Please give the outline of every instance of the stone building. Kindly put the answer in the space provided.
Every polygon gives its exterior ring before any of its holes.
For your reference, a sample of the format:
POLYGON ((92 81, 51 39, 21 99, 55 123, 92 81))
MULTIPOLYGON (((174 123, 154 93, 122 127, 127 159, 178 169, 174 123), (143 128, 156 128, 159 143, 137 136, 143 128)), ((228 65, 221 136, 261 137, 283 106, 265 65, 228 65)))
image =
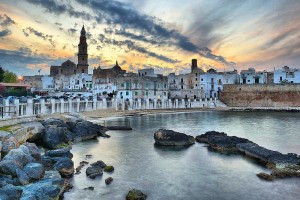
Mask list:
POLYGON ((78 53, 77 55, 78 59, 78 63, 77 65, 73 62, 69 60, 65 61, 61 66, 51 66, 50 69, 50 76, 54 76, 53 77, 62 75, 67 76, 73 75, 79 73, 83 73, 88 74, 88 46, 86 40, 86 32, 84 27, 83 25, 81 32, 79 45, 78 43, 78 53))
POLYGON ((254 68, 250 68, 247 70, 241 70, 240 77, 240 83, 243 84, 263 84, 267 83, 268 79, 268 75, 267 71, 257 72, 256 71, 254 68))
POLYGON ((300 83, 300 70, 298 69, 294 69, 290 68, 287 66, 286 66, 281 69, 274 70, 274 83, 300 83))
POLYGON ((33 91, 37 91, 42 90, 43 86, 42 81, 42 75, 36 75, 32 76, 23 76, 23 80, 20 82, 27 85, 30 85, 30 90, 33 91))
POLYGON ((200 75, 200 86, 205 98, 219 98, 220 94, 220 93, 223 89, 223 85, 230 84, 238 84, 239 82, 239 76, 237 72, 237 70, 222 72, 218 72, 214 69, 210 69, 204 74, 200 75))

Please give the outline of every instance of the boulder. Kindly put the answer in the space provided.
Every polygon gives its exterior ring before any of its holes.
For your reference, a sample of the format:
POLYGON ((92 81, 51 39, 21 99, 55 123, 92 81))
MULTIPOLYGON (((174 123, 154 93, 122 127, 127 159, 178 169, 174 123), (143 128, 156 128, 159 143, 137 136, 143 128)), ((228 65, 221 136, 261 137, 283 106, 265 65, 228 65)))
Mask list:
POLYGON ((41 152, 39 148, 37 147, 35 143, 32 143, 26 142, 22 144, 27 147, 29 151, 29 152, 34 159, 39 160, 40 160, 41 156, 41 152))
POLYGON ((245 143, 249 143, 250 142, 248 139, 236 137, 237 136, 211 136, 209 137, 208 138, 208 144, 214 149, 222 151, 238 151, 237 144, 245 143))
POLYGON ((0 199, 3 200, 13 200, 20 199, 21 196, 23 191, 20 187, 17 187, 10 184, 9 184, 5 186, 6 187, 0 188, 0 199))
POLYGON ((53 178, 49 179, 44 179, 38 182, 37 182, 23 186, 23 192, 21 198, 21 200, 27 200, 32 199, 36 200, 36 199, 40 200, 55 199, 59 199, 60 194, 63 192, 64 188, 64 179, 60 178, 53 178))
POLYGON ((60 158, 54 165, 54 169, 58 171, 60 172, 58 173, 60 173, 62 177, 69 177, 73 176, 74 172, 74 164, 72 160, 70 158, 64 157, 65 158, 60 158))
POLYGON ((54 157, 66 157, 71 159, 73 158, 73 154, 71 153, 69 148, 61 148, 63 149, 50 150, 45 153, 45 156, 54 157))
POLYGON ((66 137, 66 135, 68 131, 66 127, 57 127, 53 125, 45 128, 45 131, 42 135, 42 140, 45 146, 50 149, 56 149, 58 148, 66 142, 67 142, 66 137))
POLYGON ((104 172, 113 172, 114 171, 114 167, 112 166, 107 166, 104 168, 104 172))
POLYGON ((48 127, 67 127, 67 126, 64 121, 64 120, 56 118, 51 118, 44 120, 42 123, 45 128, 48 127))
POLYGON ((257 177, 258 177, 264 180, 269 181, 273 181, 274 180, 274 176, 263 172, 262 172, 258 174, 257 173, 257 177))
POLYGON ((30 179, 29 178, 27 174, 22 170, 20 169, 16 169, 16 171, 17 177, 21 185, 24 185, 29 184, 30 179))
POLYGON ((0 141, 3 141, 9 138, 10 136, 11 138, 11 133, 9 132, 0 130, 0 141))
POLYGON ((99 130, 98 125, 94 124, 91 122, 87 121, 83 121, 76 124, 76 126, 72 129, 71 130, 75 135, 75 140, 78 141, 82 141, 96 138, 98 136, 99 130))
POLYGON ((43 178, 45 171, 43 165, 39 163, 30 163, 26 165, 23 169, 23 171, 27 174, 30 179, 30 181, 36 181, 41 179, 42 178, 43 178))
POLYGON ((44 127, 41 123, 37 121, 32 121, 34 122, 22 123, 12 126, 11 131, 16 139, 19 143, 23 143, 27 141, 27 140, 32 141, 36 140, 40 138, 42 133, 43 133, 45 128, 44 127))
POLYGON ((101 167, 96 166, 96 167, 91 166, 86 169, 86 174, 88 177, 93 179, 97 177, 97 176, 101 176, 103 173, 103 171, 101 167))
POLYGON ((223 132, 212 131, 208 131, 210 132, 207 132, 204 134, 196 136, 195 140, 200 143, 208 143, 208 139, 209 137, 222 136, 227 136, 227 134, 223 132))
POLYGON ((148 195, 143 194, 140 190, 132 189, 134 190, 130 190, 127 195, 126 198, 126 200, 146 200, 147 196, 148 195))
POLYGON ((43 179, 60 179, 61 177, 60 173, 58 171, 54 170, 48 170, 50 171, 45 171, 45 173, 43 179))
POLYGON ((24 166, 28 163, 34 161, 34 159, 29 153, 29 151, 27 147, 22 145, 21 144, 21 148, 16 149, 12 149, 3 159, 3 161, 11 160, 18 163, 23 167, 24 166))
POLYGON ((16 160, 2 160, 0 163, 0 173, 7 175, 10 175, 15 177, 17 176, 16 171, 17 169, 21 169, 23 167, 20 163, 15 161, 16 160))
POLYGON ((41 156, 40 160, 36 161, 39 163, 43 165, 45 169, 45 170, 49 170, 53 169, 54 162, 52 161, 54 160, 50 159, 52 158, 44 155, 42 156, 41 156))
POLYGON ((13 136, 10 136, 6 139, 2 140, 2 149, 1 153, 2 159, 10 150, 15 149, 19 147, 19 143, 18 142, 13 136))
POLYGON ((114 178, 110 177, 106 179, 105 178, 105 182, 108 186, 113 180, 113 179, 114 178))
POLYGON ((100 161, 97 161, 91 164, 90 165, 94 167, 98 167, 105 168, 107 166, 102 160, 98 160, 100 161))
POLYGON ((0 188, 2 188, 9 184, 13 184, 13 179, 11 175, 5 175, 0 173, 0 188))
POLYGON ((168 146, 180 146, 191 145, 195 143, 195 140, 193 136, 190 136, 182 133, 176 132, 172 130, 161 129, 154 133, 155 144, 159 145, 168 146))

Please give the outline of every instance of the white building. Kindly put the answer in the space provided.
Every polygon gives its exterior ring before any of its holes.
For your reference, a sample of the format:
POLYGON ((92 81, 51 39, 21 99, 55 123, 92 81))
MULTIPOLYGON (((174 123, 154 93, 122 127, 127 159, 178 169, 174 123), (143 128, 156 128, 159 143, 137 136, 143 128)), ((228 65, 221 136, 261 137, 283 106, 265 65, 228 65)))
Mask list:
POLYGON ((160 74, 155 74, 154 69, 152 68, 149 68, 145 69, 139 69, 138 71, 138 75, 141 76, 156 77, 160 76, 158 75, 160 74))
POLYGON ((117 85, 114 83, 94 83, 93 86, 93 94, 98 94, 102 95, 106 93, 108 94, 109 93, 113 93, 117 91, 117 85))
POLYGON ((205 74, 200 75, 200 80, 201 90, 203 90, 204 96, 206 98, 219 98, 220 93, 223 89, 223 85, 226 84, 238 84, 239 82, 239 76, 237 72, 237 70, 224 72, 217 72, 217 71, 213 69, 209 69, 205 74))
POLYGON ((300 83, 300 70, 298 69, 292 69, 287 66, 286 66, 281 69, 275 70, 274 71, 274 83, 300 83))
POLYGON ((243 84, 264 84, 268 82, 268 76, 267 71, 260 72, 256 72, 254 68, 250 68, 247 70, 241 70, 240 77, 240 83, 243 84))
POLYGON ((68 76, 63 75, 57 76, 54 79, 54 86, 56 90, 62 90, 66 91, 71 90, 75 90, 80 91, 78 90, 83 90, 87 91, 92 90, 92 75, 90 74, 82 73, 78 73, 80 74, 76 74, 68 76))
POLYGON ((46 75, 45 75, 41 77, 42 85, 42 89, 45 90, 49 90, 49 91, 54 89, 54 78, 50 76, 46 75))

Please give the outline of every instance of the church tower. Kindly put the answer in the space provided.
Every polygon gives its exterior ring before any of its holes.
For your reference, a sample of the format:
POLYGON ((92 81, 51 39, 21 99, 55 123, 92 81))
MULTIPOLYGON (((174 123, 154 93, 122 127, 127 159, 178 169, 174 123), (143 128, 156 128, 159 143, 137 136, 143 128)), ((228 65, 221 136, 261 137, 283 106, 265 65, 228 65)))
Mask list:
POLYGON ((79 45, 78 43, 78 58, 77 73, 88 73, 88 55, 87 51, 88 46, 86 40, 86 32, 84 27, 83 25, 81 32, 79 45))

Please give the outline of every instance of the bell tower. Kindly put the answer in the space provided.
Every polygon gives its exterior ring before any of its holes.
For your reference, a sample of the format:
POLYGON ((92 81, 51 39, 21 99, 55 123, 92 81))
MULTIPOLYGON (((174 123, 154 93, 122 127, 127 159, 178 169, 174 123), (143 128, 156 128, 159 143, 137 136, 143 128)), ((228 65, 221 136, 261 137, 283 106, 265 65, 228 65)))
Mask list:
POLYGON ((81 31, 80 40, 80 41, 78 45, 78 58, 77 73, 88 73, 88 48, 87 50, 88 46, 86 40, 86 32, 84 26, 84 24, 81 31))

